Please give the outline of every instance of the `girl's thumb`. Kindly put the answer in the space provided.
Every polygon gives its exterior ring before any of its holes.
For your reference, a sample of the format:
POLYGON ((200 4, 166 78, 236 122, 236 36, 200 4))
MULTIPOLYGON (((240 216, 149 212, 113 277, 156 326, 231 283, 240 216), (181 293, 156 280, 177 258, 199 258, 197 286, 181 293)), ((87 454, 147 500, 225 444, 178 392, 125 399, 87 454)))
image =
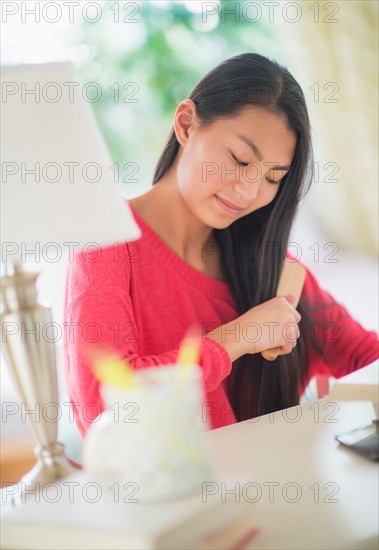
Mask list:
POLYGON ((284 296, 291 305, 295 306, 297 299, 296 301, 296 296, 293 294, 288 294, 284 296))

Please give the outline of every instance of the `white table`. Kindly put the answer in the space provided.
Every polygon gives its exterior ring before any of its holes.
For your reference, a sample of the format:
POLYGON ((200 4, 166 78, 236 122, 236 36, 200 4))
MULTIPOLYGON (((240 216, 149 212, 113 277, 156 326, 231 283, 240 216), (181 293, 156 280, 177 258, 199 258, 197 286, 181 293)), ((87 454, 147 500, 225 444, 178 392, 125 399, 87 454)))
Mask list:
MULTIPOLYGON (((367 401, 337 402, 324 399, 261 417, 253 421, 247 421, 209 432, 208 437, 220 477, 229 478, 236 472, 248 478, 254 484, 245 490, 246 498, 257 501, 251 504, 255 520, 262 530, 251 547, 259 549, 307 549, 378 548, 379 515, 378 504, 378 465, 339 445, 334 438, 337 433, 371 423, 375 416, 373 404, 367 401)), ((370 366, 370 375, 374 375, 374 369, 370 366)), ((378 364, 375 368, 377 378, 378 364)))
MULTIPOLYGON (((375 418, 373 404, 367 401, 337 402, 324 399, 205 433, 215 463, 215 478, 219 484, 213 488, 219 493, 219 498, 249 501, 249 507, 254 524, 260 528, 260 532, 249 547, 262 550, 267 549, 373 549, 378 548, 378 465, 345 448, 341 448, 334 438, 337 433, 370 423, 375 418), (244 479, 238 486, 232 479, 244 479)), ((88 521, 97 524, 95 509, 89 504, 91 511, 88 521)), ((119 509, 111 521, 117 522, 123 517, 119 509)))

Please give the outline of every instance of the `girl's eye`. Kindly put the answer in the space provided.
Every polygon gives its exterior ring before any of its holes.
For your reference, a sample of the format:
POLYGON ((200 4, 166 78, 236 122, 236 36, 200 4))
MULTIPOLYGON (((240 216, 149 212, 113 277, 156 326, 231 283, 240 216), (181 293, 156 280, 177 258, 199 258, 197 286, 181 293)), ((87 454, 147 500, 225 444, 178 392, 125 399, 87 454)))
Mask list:
POLYGON ((237 159, 233 153, 232 155, 233 159, 236 163, 237 164, 240 166, 248 166, 249 163, 244 162, 239 160, 240 159, 237 159))
MULTIPOLYGON (((232 157, 236 164, 240 166, 247 166, 250 164, 240 160, 233 154, 232 153, 232 157)), ((276 181, 269 178, 266 178, 267 182, 273 185, 278 185, 280 182, 280 180, 276 181)))

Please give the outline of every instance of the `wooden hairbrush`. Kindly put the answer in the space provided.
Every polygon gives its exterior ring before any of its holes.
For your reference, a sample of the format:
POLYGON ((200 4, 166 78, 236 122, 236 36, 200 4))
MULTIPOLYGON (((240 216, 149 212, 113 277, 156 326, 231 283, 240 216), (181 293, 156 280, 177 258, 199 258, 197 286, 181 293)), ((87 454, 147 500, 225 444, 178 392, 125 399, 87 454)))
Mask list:
MULTIPOLYGON (((306 270, 302 265, 295 261, 291 261, 285 260, 283 266, 276 294, 278 296, 284 296, 290 294, 295 295, 296 299, 294 305, 295 309, 299 302, 306 275, 306 270)), ((267 361, 274 361, 277 357, 280 351, 279 347, 274 348, 262 351, 261 354, 267 361)))

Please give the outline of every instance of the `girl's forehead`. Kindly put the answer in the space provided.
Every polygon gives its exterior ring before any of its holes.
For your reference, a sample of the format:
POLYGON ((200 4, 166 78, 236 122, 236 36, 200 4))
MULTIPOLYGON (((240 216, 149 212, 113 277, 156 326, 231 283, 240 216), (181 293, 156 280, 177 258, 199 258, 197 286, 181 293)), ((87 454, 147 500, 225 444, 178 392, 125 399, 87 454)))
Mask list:
POLYGON ((296 137, 295 133, 289 126, 286 117, 283 113, 274 113, 260 108, 247 109, 236 117, 223 118, 217 119, 211 127, 208 139, 230 143, 240 144, 247 153, 251 150, 258 160, 272 158, 279 156, 281 164, 285 165, 290 164, 293 156, 296 144, 296 137))
POLYGON ((241 135, 243 135, 257 138, 257 133, 263 139, 273 137, 273 135, 279 133, 282 138, 288 138, 290 134, 295 134, 289 125, 285 113, 273 113, 263 109, 250 109, 231 117, 221 117, 214 122, 211 126, 214 132, 223 132, 223 135, 230 137, 230 136, 238 138, 241 135))
POLYGON ((286 123, 286 115, 281 112, 273 112, 259 106, 250 106, 243 109, 239 112, 233 115, 218 118, 218 120, 221 124, 233 126, 239 126, 242 124, 251 125, 252 122, 263 124, 272 124, 274 121, 278 123, 286 123))

